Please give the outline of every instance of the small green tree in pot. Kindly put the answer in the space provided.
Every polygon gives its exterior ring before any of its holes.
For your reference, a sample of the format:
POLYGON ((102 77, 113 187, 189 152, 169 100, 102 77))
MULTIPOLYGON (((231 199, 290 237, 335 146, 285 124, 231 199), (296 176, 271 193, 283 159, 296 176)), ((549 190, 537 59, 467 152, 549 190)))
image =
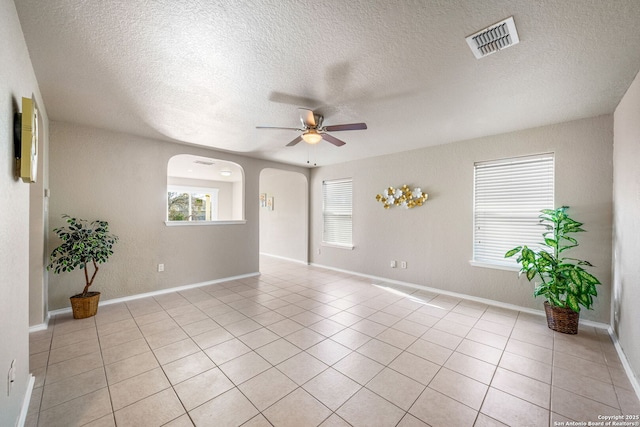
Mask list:
POLYGON ((505 255, 505 259, 517 255, 517 262, 522 266, 519 275, 525 274, 527 279, 531 281, 537 276, 541 281, 534 290, 534 297, 541 296, 546 297, 545 308, 549 328, 564 333, 577 334, 580 306, 591 309, 593 302, 593 297, 597 296, 596 285, 600 284, 599 280, 583 268, 592 266, 591 262, 565 257, 564 252, 579 245, 578 241, 569 234, 586 231, 581 228, 583 224, 570 218, 566 212, 567 205, 553 210, 541 210, 540 223, 545 226, 546 231, 542 233, 544 240, 543 247, 540 251, 536 251, 526 246, 519 246, 510 250, 505 255))
POLYGON ((51 252, 47 269, 57 274, 64 272, 70 272, 79 268, 84 270, 85 286, 82 293, 70 297, 74 318, 84 318, 96 315, 100 292, 88 292, 93 282, 99 269, 98 264, 106 262, 113 253, 112 247, 118 240, 117 236, 109 233, 109 224, 105 221, 97 220, 90 222, 85 220, 63 215, 66 220, 67 225, 53 230, 63 242, 51 252), (88 265, 93 264, 93 273, 89 276, 88 265))

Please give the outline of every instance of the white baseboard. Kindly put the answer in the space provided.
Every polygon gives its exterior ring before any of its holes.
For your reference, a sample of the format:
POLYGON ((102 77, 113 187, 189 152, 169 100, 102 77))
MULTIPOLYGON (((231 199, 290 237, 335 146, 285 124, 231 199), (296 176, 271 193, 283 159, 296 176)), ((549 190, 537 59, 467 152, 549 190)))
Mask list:
MULTIPOLYGON (((385 278, 342 269, 335 268, 319 264, 312 263, 311 266, 317 267, 349 274, 374 280, 383 283, 388 283, 450 296, 457 298, 468 300, 506 309, 525 312, 526 313, 543 317, 546 316, 544 311, 488 299, 426 286, 422 285, 385 278)), ((608 330, 610 325, 604 323, 580 319, 580 324, 601 329, 608 330)))
POLYGON ((620 344, 617 335, 614 330, 613 327, 609 327, 608 331, 616 349, 618 355, 626 373, 628 378, 630 381, 638 399, 640 399, 640 384, 620 344))
MULTIPOLYGON (((125 302, 143 298, 151 297, 164 294, 181 291, 200 287, 217 284, 235 280, 253 277, 260 275, 259 271, 242 275, 235 276, 198 283, 165 289, 123 297, 100 301, 98 306, 103 306, 125 302)), ((49 311, 48 316, 53 317, 59 314, 69 313, 72 311, 70 306, 65 308, 49 311)))
POLYGON ((35 377, 29 373, 29 378, 26 392, 24 397, 22 406, 19 418, 17 421, 16 426, 20 427, 24 427, 28 413, 30 402, 31 397, 34 387, 35 381, 35 377))
POLYGON ((46 330, 48 327, 49 322, 50 318, 50 314, 48 311, 45 319, 43 323, 29 327, 29 333, 46 330))
POLYGON ((300 260, 281 256, 271 254, 262 252, 260 252, 259 255, 273 258, 291 262, 305 265, 309 265, 309 263, 305 261, 300 260))

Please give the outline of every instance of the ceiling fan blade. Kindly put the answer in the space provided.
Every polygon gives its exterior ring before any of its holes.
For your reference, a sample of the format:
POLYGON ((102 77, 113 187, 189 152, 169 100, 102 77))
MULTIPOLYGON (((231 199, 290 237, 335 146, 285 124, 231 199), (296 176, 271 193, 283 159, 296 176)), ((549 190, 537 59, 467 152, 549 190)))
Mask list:
POLYGON ((314 106, 315 107, 321 105, 321 101, 310 97, 300 96, 282 92, 272 91, 269 95, 269 101, 297 106, 304 105, 314 106))
POLYGON ((302 131, 302 129, 295 128, 289 127, 283 127, 265 126, 256 126, 256 129, 278 129, 302 131))
POLYGON ((336 125, 326 126, 324 129, 331 132, 337 131, 356 130, 364 130, 368 129, 366 123, 354 123, 350 124, 346 124, 336 125))
POLYGON ((315 119, 314 112, 311 110, 303 108, 299 108, 300 118, 303 124, 307 127, 316 127, 317 124, 315 119))
POLYGON ((302 141, 302 136, 299 136, 286 145, 288 147, 293 146, 297 144, 301 141, 302 141))
POLYGON ((322 136, 325 140, 336 146, 342 146, 346 144, 345 142, 326 133, 323 133, 322 136))

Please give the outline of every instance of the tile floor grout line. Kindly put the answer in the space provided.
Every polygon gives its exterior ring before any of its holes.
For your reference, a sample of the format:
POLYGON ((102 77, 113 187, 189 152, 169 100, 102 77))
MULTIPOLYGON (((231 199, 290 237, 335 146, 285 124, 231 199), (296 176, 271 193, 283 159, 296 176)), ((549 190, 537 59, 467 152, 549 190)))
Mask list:
MULTIPOLYGON (((505 347, 495 347, 489 344, 489 348, 499 350, 499 357, 493 369, 489 384, 479 381, 487 389, 477 410, 455 398, 447 397, 458 404, 475 411, 475 423, 482 417, 494 418, 481 412, 488 392, 492 388, 498 369, 506 353, 549 366, 551 370, 549 409, 543 408, 528 399, 519 397, 507 392, 501 391, 517 399, 547 411, 549 422, 555 418, 552 410, 553 398, 555 358, 561 351, 557 349, 556 342, 560 337, 554 333, 551 354, 551 365, 532 358, 507 351, 507 347, 510 342, 519 342, 532 348, 547 349, 538 339, 531 341, 520 341, 523 328, 519 328, 519 320, 527 321, 520 311, 491 310, 490 306, 484 305, 480 314, 468 311, 463 306, 465 300, 452 298, 438 294, 428 293, 427 301, 440 300, 446 308, 446 313, 434 322, 429 324, 414 322, 417 328, 411 329, 412 333, 408 333, 399 323, 405 321, 410 322, 419 315, 429 316, 424 320, 432 318, 427 310, 421 310, 424 306, 414 305, 409 298, 418 294, 421 290, 413 290, 402 297, 389 297, 384 292, 373 289, 368 281, 354 280, 348 275, 333 275, 325 274, 313 277, 317 270, 288 268, 283 270, 285 274, 276 275, 262 274, 263 280, 256 279, 235 281, 216 288, 210 287, 200 290, 219 302, 229 310, 219 315, 222 320, 226 314, 238 313, 243 319, 222 325, 217 323, 210 314, 193 302, 197 300, 197 292, 176 292, 175 295, 153 300, 158 307, 158 312, 165 313, 172 322, 176 323, 178 328, 198 348, 197 353, 203 353, 213 365, 213 369, 218 369, 234 386, 225 392, 235 389, 257 410, 256 406, 239 388, 245 383, 273 368, 295 384, 295 388, 270 405, 267 409, 299 389, 312 396, 315 401, 320 401, 311 392, 307 392, 304 385, 331 369, 358 385, 357 390, 346 398, 334 411, 321 402, 322 406, 329 409, 329 416, 319 422, 325 422, 334 415, 345 422, 349 423, 336 412, 364 389, 398 409, 402 414, 396 424, 400 423, 409 415, 414 416, 410 411, 430 386, 437 375, 441 373, 455 352, 475 360, 485 363, 484 359, 458 352, 461 344, 466 341, 476 344, 487 345, 480 339, 481 335, 470 337, 473 331, 483 331, 488 334, 494 334, 505 339, 505 347), (445 360, 434 364, 438 368, 426 384, 417 382, 423 389, 411 403, 408 410, 397 407, 393 402, 368 388, 382 372, 389 371, 416 382, 416 380, 390 366, 403 354, 411 355, 431 364, 435 363, 409 350, 416 342, 424 342, 426 346, 440 345, 437 340, 430 341, 424 338, 429 331, 433 331, 460 339, 454 348, 446 347, 448 354, 445 360), (253 344, 248 348, 250 352, 265 360, 257 351, 273 342, 280 340, 293 346, 299 352, 278 361, 276 366, 266 359, 268 368, 236 385, 230 379, 206 351, 211 348, 231 340, 236 340, 246 346, 245 341, 253 344), (377 363, 381 363, 358 351, 373 340, 386 348, 393 349, 393 356, 381 364, 383 368, 362 384, 338 370, 335 366, 348 356, 354 354, 377 363), (327 366, 307 380, 299 384, 277 366, 300 354, 305 354, 327 366), (209 319, 232 337, 219 343, 204 348, 193 339, 198 335, 191 336, 187 331, 189 325, 209 319), (336 322, 336 330, 325 329, 319 336, 321 340, 304 349, 295 344, 291 336, 300 331, 319 333, 310 327, 322 321, 336 322), (329 365, 306 350, 324 342, 339 344, 347 352, 329 365), (282 328, 280 333, 268 327, 280 321, 265 324, 258 322, 253 318, 263 313, 284 314, 281 321, 287 320, 301 327, 297 331, 287 332, 282 328), (275 340, 263 343, 256 337, 257 341, 247 341, 248 337, 243 341, 242 337, 261 330, 268 331, 276 336, 275 340), (449 322, 468 329, 463 336, 456 335, 462 330, 438 327, 437 324, 444 325, 443 320, 447 315, 449 322), (495 332, 500 325, 509 326, 501 321, 504 316, 513 319, 507 336, 495 332), (188 313, 189 309, 181 310, 180 306, 194 308, 206 317, 200 320, 191 320, 188 313), (229 329, 226 327, 247 320, 255 321, 257 329, 245 330, 243 324, 229 329), (360 332, 355 326, 360 323, 366 327, 367 333, 360 332), (229 296, 228 303, 216 298, 223 294, 229 296), (367 321, 378 326, 373 329, 369 328, 363 321, 367 321), (260 299, 260 295, 268 295, 269 299, 265 301, 260 299), (280 301, 286 304, 272 303, 267 305, 267 301, 280 301), (315 320, 314 316, 319 316, 323 320, 311 321, 315 320), (522 331, 516 337, 516 330, 522 331), (454 330, 457 334, 452 334, 449 330, 454 330), (287 281, 280 278, 287 277, 287 281), (515 313, 515 318, 510 316, 515 313), (356 307, 362 307, 359 311, 356 307)), ((124 304, 156 362, 166 378, 166 371, 155 352, 159 349, 171 345, 172 343, 151 350, 147 335, 141 332, 140 326, 133 315, 132 307, 124 304)), ((106 368, 101 340, 105 337, 97 331, 116 321, 105 318, 105 322, 94 319, 93 326, 96 330, 104 374, 106 379, 106 368)), ((54 323, 44 373, 42 390, 44 392, 55 331, 55 324, 62 325, 60 316, 54 323)), ((613 382, 612 367, 605 358, 606 372, 611 381, 611 385, 619 410, 621 405, 618 389, 613 382)), ((178 395, 174 384, 169 381, 169 386, 180 402, 183 412, 178 418, 186 414, 191 423, 195 423, 185 405, 178 395)), ((605 357, 605 342, 596 334, 595 338, 586 335, 587 340, 598 339, 598 355, 605 357)), ((108 380, 106 388, 109 394, 112 418, 115 423, 115 413, 108 380)), ((477 381, 474 377, 450 367, 455 374, 477 381)), ((504 368, 505 370, 537 381, 537 378, 504 368)), ((262 411, 258 410, 258 414, 245 422, 249 422, 257 416, 262 416, 271 424, 262 411)), ((584 380, 601 382, 600 378, 588 376, 584 380)), ((597 404, 603 403, 585 396, 584 398, 597 404)), ((197 377, 200 373, 191 376, 181 382, 197 377)), ((74 332, 75 327, 69 325, 70 333, 74 332)), ((404 327, 411 328, 411 324, 403 323, 404 327)), ((301 345, 306 346, 305 341, 300 341, 301 345)), ((234 356, 229 362, 241 356, 234 356)), ((469 308, 473 310, 477 306, 473 305, 469 308)), ((212 401, 210 399, 200 406, 212 401)), ((156 311, 151 311, 145 314, 151 314, 156 311)), ((186 355, 176 360, 190 356, 186 355)), ((430 389, 440 394, 436 389, 430 389)), ((534 333, 538 335, 537 329, 534 333)))
MULTIPOLYGON (((500 356, 500 358, 494 368, 490 381, 489 379, 489 384, 487 384, 487 388, 479 405, 474 421, 474 425, 477 423, 479 418, 481 414, 486 415, 481 412, 487 395, 489 392, 492 383, 498 368, 499 361, 500 361, 504 353, 504 349, 502 349, 500 356)), ((485 307, 484 311, 483 309, 482 315, 478 318, 474 324, 475 327, 482 317, 483 314, 487 312, 487 307, 485 307)), ((452 356, 455 352, 455 351, 460 345, 463 341, 461 341, 456 348, 452 353, 452 356)), ((451 355, 449 357, 442 366, 444 369, 444 366, 449 359, 450 359, 451 355)), ((466 334, 465 338, 466 338, 473 328, 472 326, 472 329, 466 334)), ((505 346, 506 348, 506 343, 505 346)), ((472 357, 474 356, 469 356, 472 357)))
MULTIPOLYGON (((125 303, 124 305, 127 309, 130 315, 136 326, 136 328, 140 333, 145 341, 146 345, 148 346, 150 351, 158 363, 158 366, 161 367, 161 366, 155 354, 149 345, 145 335, 140 328, 140 326, 135 320, 135 318, 128 305, 125 303)), ((169 383, 169 387, 146 396, 142 399, 137 400, 126 405, 118 409, 118 411, 137 403, 143 400, 158 394, 169 388, 173 388, 172 383, 167 379, 169 383)), ((107 387, 111 404, 112 414, 114 421, 117 425, 116 415, 116 411, 113 403, 113 399, 109 382, 107 377, 107 387)), ((149 372, 156 368, 152 368, 133 376, 122 380, 118 382, 113 384, 114 385, 149 372)), ((104 357, 103 359, 103 365, 105 369, 105 378, 106 376, 106 364, 104 364, 104 357)), ((163 369, 163 374, 166 379, 166 374, 163 369)), ((101 355, 103 358, 102 351, 102 346, 101 349, 101 355)), ((135 355, 128 357, 130 358, 135 357, 135 355)), ((119 361, 114 363, 121 362, 119 361)), ((185 412, 186 414, 186 407, 185 412)))

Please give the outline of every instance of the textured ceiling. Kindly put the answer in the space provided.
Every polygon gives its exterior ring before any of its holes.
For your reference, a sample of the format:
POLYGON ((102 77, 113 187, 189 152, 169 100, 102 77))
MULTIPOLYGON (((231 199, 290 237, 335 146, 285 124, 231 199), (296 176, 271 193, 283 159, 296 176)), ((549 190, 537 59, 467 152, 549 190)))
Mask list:
POLYGON ((640 68, 640 0, 505 1, 421 0, 408 1, 332 0, 317 2, 288 0, 226 1, 162 0, 150 1, 16 0, 16 5, 49 118, 155 138, 211 147, 294 164, 329 164, 604 114, 612 112, 640 68), (326 125, 366 121, 369 130, 333 133, 348 144, 339 148, 329 144, 284 146, 298 135, 294 131, 254 129, 258 125, 295 127, 299 125, 297 107, 308 107, 324 114, 326 125), (476 61, 463 38, 509 16, 514 16, 521 43, 476 61))
POLYGON ((242 169, 237 163, 187 154, 175 155, 169 160, 167 168, 167 175, 171 177, 213 181, 232 182, 241 182, 244 177, 242 169), (226 176, 221 173, 224 171, 229 172, 226 176))

